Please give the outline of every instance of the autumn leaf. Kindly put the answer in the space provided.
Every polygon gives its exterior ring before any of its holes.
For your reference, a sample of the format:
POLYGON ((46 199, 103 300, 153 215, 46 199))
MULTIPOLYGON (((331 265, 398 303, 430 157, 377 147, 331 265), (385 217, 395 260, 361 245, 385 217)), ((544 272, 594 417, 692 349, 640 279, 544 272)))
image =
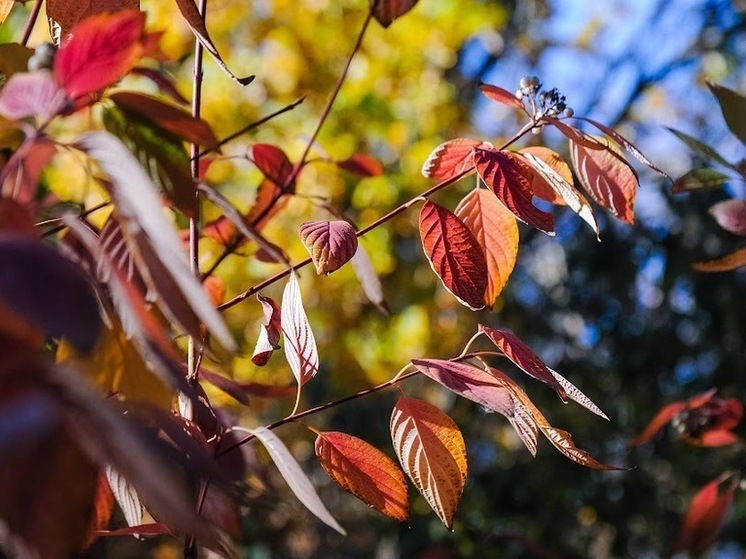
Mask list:
POLYGON ((458 138, 444 143, 436 147, 424 163, 422 169, 423 176, 440 181, 447 180, 467 172, 475 168, 474 155, 475 148, 492 149, 492 145, 486 142, 464 138, 458 138))
POLYGON ((515 94, 495 85, 480 83, 479 86, 480 91, 488 98, 502 104, 507 105, 520 110, 526 112, 525 106, 521 100, 517 98, 515 94))
POLYGON ((705 272, 722 272, 731 271, 741 267, 746 266, 746 248, 741 248, 720 258, 708 261, 694 263, 692 266, 694 270, 705 272))
POLYGON ((76 101, 89 94, 94 93, 114 84, 131 70, 143 54, 143 39, 145 19, 145 13, 133 10, 127 10, 114 13, 105 13, 92 16, 75 26, 70 37, 63 42, 54 59, 54 76, 60 86, 72 100, 76 101))
POLYGON ((13 155, 10 160, 0 171, 0 192, 3 198, 11 198, 22 204, 32 203, 36 197, 38 183, 42 173, 52 159, 57 153, 58 147, 51 139, 43 135, 28 138, 13 155))
MULTIPOLYGON (((574 184, 572 172, 566 162, 555 152, 543 146, 528 146, 519 151, 522 155, 531 154, 532 156, 541 160, 548 165, 565 181, 570 185, 574 184)), ((553 204, 560 205, 566 205, 565 201, 562 197, 548 182, 541 180, 541 176, 534 175, 532 183, 532 191, 534 195, 553 204)))
POLYGON ((389 27, 393 21, 405 14, 414 7, 418 0, 370 0, 373 7, 373 15, 378 22, 385 28, 389 27))
POLYGON ((634 220, 633 209, 637 191, 639 185, 637 175, 628 163, 614 151, 609 142, 602 137, 597 140, 604 145, 606 149, 590 149, 578 142, 570 139, 570 148, 573 165, 581 183, 594 200, 621 220, 631 224, 634 220))
POLYGON ((106 530, 114 513, 115 499, 104 471, 100 469, 96 484, 96 489, 93 504, 93 514, 86 539, 83 545, 84 548, 88 548, 99 536, 99 532, 106 530))
POLYGON ((140 0, 97 0, 93 1, 47 0, 46 5, 46 12, 49 19, 50 29, 50 34, 55 40, 55 44, 59 44, 60 40, 75 26, 86 18, 99 13, 108 12, 117 12, 125 10, 140 10, 140 0))
POLYGON ((487 287, 485 293, 484 302, 489 308, 493 305, 505 286, 516 263, 518 247, 518 229, 515 217, 492 193, 482 188, 477 188, 464 197, 456 208, 455 215, 460 218, 472 233, 484 252, 487 269, 487 287))
POLYGON ((290 194, 294 193, 295 189, 295 182, 285 185, 293 171, 293 165, 283 150, 275 145, 269 144, 255 144, 249 148, 248 155, 249 159, 255 164, 265 177, 282 189, 283 193, 290 194))
POLYGON ((115 470, 108 465, 105 469, 105 475, 114 496, 123 514, 128 526, 136 526, 142 524, 145 512, 145 509, 134 487, 115 470))
POLYGON ((352 155, 347 159, 335 162, 338 167, 346 171, 364 178, 380 176, 384 173, 383 167, 379 161, 373 157, 365 154, 356 153, 352 155))
POLYGON ((487 288, 487 265, 483 251, 470 229, 452 212, 428 200, 422 207, 419 218, 419 229, 424 251, 432 268, 447 290, 453 294, 461 303, 473 310, 481 310, 485 305, 485 292, 487 288))
POLYGON ((368 299, 384 314, 388 314, 389 310, 384 296, 382 283, 376 272, 366 251, 360 242, 357 250, 350 262, 354 269, 356 275, 368 299))
POLYGON ((721 109, 724 118, 729 129, 742 143, 746 144, 746 125, 743 120, 746 115, 746 97, 728 88, 711 82, 707 82, 707 86, 717 99, 721 109))
POLYGON ((466 448, 462 434, 452 419, 438 408, 424 401, 401 397, 396 404, 392 413, 390 427, 393 444, 400 463, 409 477, 447 528, 451 529, 456 511, 461 498, 467 474, 466 448))
POLYGON ((59 87, 49 72, 16 73, 9 79, 0 92, 0 115, 13 120, 17 120, 32 116, 37 117, 43 124, 58 113, 63 107, 65 100, 65 94, 59 87))
POLYGON ((724 185, 732 180, 729 176, 719 171, 705 167, 700 167, 691 170, 676 179, 673 184, 672 193, 686 192, 696 190, 716 188, 724 185))
POLYGON ((608 416, 592 401, 579 389, 567 379, 549 367, 550 374, 552 374, 565 391, 568 399, 572 400, 597 415, 607 420, 609 420, 608 416))
POLYGON ((337 220, 335 221, 311 221, 303 223, 299 228, 299 233, 302 241, 313 261, 319 275, 328 274, 340 268, 354 256, 358 247, 358 241, 354 227, 346 221, 337 220))
POLYGON ((0 0, 0 25, 2 25, 9 14, 12 8, 15 3, 15 0, 0 0))
POLYGON ((549 213, 539 210, 532 202, 533 194, 531 190, 532 174, 526 167, 527 164, 516 159, 506 152, 476 148, 474 157, 478 173, 485 184, 518 219, 550 235, 554 235, 554 223, 553 216, 549 213))
POLYGON ((329 476, 343 488, 367 504, 385 515, 402 522, 408 520, 409 512, 407 488, 403 472, 389 457, 366 441, 341 432, 317 432, 315 451, 320 463, 329 476))
POLYGON ((255 346, 251 359, 254 364, 258 366, 264 366, 268 361, 274 350, 280 349, 279 342, 282 330, 281 321, 281 311, 279 306, 270 298, 258 294, 257 297, 262 306, 264 314, 264 321, 260 326, 260 333, 255 346))
POLYGON ((709 213, 723 229, 731 233, 741 236, 746 236, 746 201, 742 200, 733 199, 721 201, 715 204, 709 209, 709 213))
POLYGON ((291 272, 288 282, 283 292, 281 307, 281 325, 285 340, 285 355, 298 384, 298 391, 300 394, 300 388, 309 381, 317 374, 319 366, 318 352, 314 336, 304 310, 298 280, 295 273, 291 272))

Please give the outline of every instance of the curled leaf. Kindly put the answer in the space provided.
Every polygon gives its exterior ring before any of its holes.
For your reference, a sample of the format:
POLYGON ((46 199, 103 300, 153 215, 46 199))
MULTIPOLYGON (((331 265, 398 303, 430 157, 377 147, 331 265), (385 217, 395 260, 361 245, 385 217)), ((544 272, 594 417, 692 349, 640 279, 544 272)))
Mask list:
MULTIPOLYGON (((524 155, 531 154, 534 158, 538 158, 553 169, 564 181, 571 185, 575 184, 574 183, 572 172, 566 162, 554 151, 542 146, 530 146, 522 149, 518 152, 524 155)), ((532 184, 532 190, 534 195, 553 204, 560 205, 565 205, 566 203, 562 197, 547 181, 541 180, 541 175, 535 175, 532 184)), ((528 158, 530 162, 532 158, 528 158)))
POLYGON ((318 274, 328 274, 338 269, 354 256, 358 248, 358 241, 354 227, 346 221, 339 220, 335 221, 311 221, 300 224, 299 233, 302 241, 311 256, 318 274))
POLYGON ((385 28, 389 27, 393 21, 406 13, 414 7, 418 0, 370 0, 373 7, 373 15, 378 22, 385 28))
POLYGON ((281 320, 281 311, 279 306, 270 298, 258 294, 257 296, 262 306, 265 318, 264 322, 260 327, 260 333, 255 346, 251 359, 254 364, 258 366, 264 366, 268 361, 274 351, 280 348, 279 344, 280 336, 282 331, 281 320))
POLYGON ((720 272, 731 271, 741 267, 746 266, 746 248, 741 248, 720 258, 708 261, 695 263, 692 266, 694 270, 705 272, 720 272))
POLYGON ((722 228, 731 233, 741 236, 746 236, 746 200, 731 199, 719 202, 712 206, 709 210, 710 214, 722 228))
POLYGON ((299 388, 312 379, 318 371, 319 365, 318 352, 314 336, 304 310, 299 286, 296 274, 292 271, 283 293, 281 308, 281 324, 285 339, 284 347, 286 358, 298 383, 299 388))

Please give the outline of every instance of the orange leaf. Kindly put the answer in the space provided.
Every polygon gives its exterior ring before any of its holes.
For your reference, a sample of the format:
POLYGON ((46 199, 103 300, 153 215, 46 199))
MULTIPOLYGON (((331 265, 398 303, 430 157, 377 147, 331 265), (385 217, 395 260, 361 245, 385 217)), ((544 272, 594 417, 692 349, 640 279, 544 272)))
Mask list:
POLYGON ((385 28, 389 27, 394 20, 400 17, 413 8, 418 0, 378 0, 373 11, 373 14, 377 21, 385 28))
POLYGON ((256 196, 256 200, 248 212, 246 219, 257 231, 261 231, 271 219, 275 215, 287 204, 290 198, 289 194, 285 193, 279 185, 272 180, 266 179, 259 185, 256 196))
POLYGON ((351 173, 365 178, 379 176, 383 174, 384 170, 380 162, 375 158, 365 154, 361 154, 357 153, 344 160, 335 162, 338 167, 351 173))
POLYGON ((15 0, 0 0, 0 25, 2 25, 10 12, 12 8, 15 3, 15 0))
POLYGON ((487 306, 491 307, 504 288, 516 262, 518 247, 518 228, 515 218, 511 212, 504 207, 492 193, 482 188, 477 188, 464 197, 457 207, 455 213, 471 231, 484 252, 486 261, 488 281, 484 301, 487 306))
POLYGON ((142 56, 145 13, 133 10, 126 10, 121 12, 99 14, 88 18, 74 28, 71 37, 62 44, 54 59, 54 75, 58 83, 74 101, 112 85, 128 73, 142 56))
MULTIPOLYGON (((530 146, 520 150, 519 153, 524 154, 530 154, 546 163, 568 183, 573 184, 572 172, 566 162, 554 151, 542 146, 530 146)), ((535 176, 532 185, 532 190, 534 195, 556 205, 565 205, 566 203, 560 194, 552 188, 546 181, 540 180, 540 177, 535 176)))
POLYGON ((708 261, 695 263, 692 266, 694 270, 705 272, 721 272, 730 271, 746 265, 746 248, 741 248, 720 258, 708 261))
POLYGON ((278 147, 271 144, 255 144, 249 150, 248 156, 262 173, 265 177, 282 189, 283 193, 292 194, 295 189, 295 183, 285 184, 291 174, 293 169, 293 165, 283 150, 278 147))
POLYGON ((686 408, 686 404, 682 402, 676 402, 666 406, 660 410, 646 427, 641 434, 630 442, 630 446, 638 446, 650 440, 659 431, 675 417, 678 413, 686 408))
POLYGON ((320 463, 329 476, 342 487, 367 504, 387 516, 399 521, 406 521, 409 517, 409 512, 407 488, 403 472, 388 456, 362 439, 340 432, 319 432, 315 444, 315 452, 320 463))
POLYGON ((533 175, 526 163, 512 156, 507 152, 475 148, 475 162, 479 175, 484 182, 516 217, 527 224, 551 235, 554 235, 554 222, 552 214, 539 210, 532 202, 533 194, 531 188, 533 175))
POLYGON ((486 142, 464 138, 459 138, 443 143, 435 148, 423 165, 422 174, 426 177, 441 181, 447 180, 474 168, 474 150, 479 147, 486 149, 492 149, 492 145, 486 142))
POLYGON ((59 44, 59 39, 68 33, 75 26, 84 19, 95 14, 106 12, 118 12, 124 10, 140 10, 140 0, 97 0, 93 1, 47 0, 46 5, 46 11, 50 25, 50 32, 56 44, 59 44))
POLYGON ((471 231, 454 213, 428 200, 422 207, 419 218, 419 228, 424 251, 432 268, 443 284, 461 303, 474 310, 482 309, 485 305, 485 292, 487 288, 487 265, 484 252, 471 231))
POLYGON ((706 485, 694 496, 688 509, 676 542, 674 546, 674 552, 687 550, 695 555, 699 555, 709 547, 717 538, 722 528, 733 501, 734 494, 739 482, 738 476, 726 473, 706 485))
POLYGON ((358 239, 354 228, 347 221, 336 220, 334 221, 311 221, 303 223, 299 228, 299 234, 304 245, 310 254, 319 275, 328 274, 340 268, 354 256, 358 247, 358 239))
POLYGON ((115 499, 106 476, 103 471, 99 471, 93 505, 93 514, 84 546, 86 548, 90 546, 99 536, 98 532, 107 528, 113 514, 115 499))
POLYGON ((392 441, 400 463, 416 487, 426 499, 446 527, 451 528, 454 516, 462 495, 467 473, 466 448, 462 434, 451 418, 435 406, 423 401, 402 397, 396 404, 392 413, 390 426, 392 441))
POLYGON ((634 223, 633 208, 638 186, 638 178, 631 166, 619 155, 615 152, 610 143, 604 137, 596 140, 603 145, 605 149, 592 149, 570 139, 571 156, 573 165, 581 183, 594 200, 620 219, 628 223, 634 223))
POLYGON ((516 97, 513 93, 497 86, 489 84, 481 83, 479 86, 480 91, 487 97, 495 101, 521 110, 525 112, 526 110, 523 102, 516 97))

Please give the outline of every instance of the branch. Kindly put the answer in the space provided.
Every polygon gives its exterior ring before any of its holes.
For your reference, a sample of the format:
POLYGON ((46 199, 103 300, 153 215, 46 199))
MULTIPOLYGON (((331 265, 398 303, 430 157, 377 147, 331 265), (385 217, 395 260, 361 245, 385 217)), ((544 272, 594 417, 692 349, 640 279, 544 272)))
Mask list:
POLYGON ((26 47, 36 23, 42 6, 43 0, 37 0, 34 6, 24 29, 22 37, 20 41, 21 46, 22 45, 26 47))

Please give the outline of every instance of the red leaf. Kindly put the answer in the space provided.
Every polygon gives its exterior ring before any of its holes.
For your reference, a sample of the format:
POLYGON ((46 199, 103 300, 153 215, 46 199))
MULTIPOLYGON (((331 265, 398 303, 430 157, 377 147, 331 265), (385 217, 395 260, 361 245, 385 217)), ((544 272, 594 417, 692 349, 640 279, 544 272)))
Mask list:
POLYGON ((120 92, 109 95, 115 104, 124 109, 141 115, 160 128, 185 141, 200 145, 214 150, 218 144, 218 140, 209 124, 201 118, 195 117, 183 110, 160 100, 154 97, 139 93, 131 92, 120 92))
POLYGON ((272 385, 253 382, 238 382, 201 367, 200 370, 200 378, 202 378, 243 404, 248 405, 249 401, 248 395, 263 398, 284 398, 294 396, 298 389, 292 385, 272 385))
POLYGON ((355 154, 342 161, 337 161, 336 164, 338 167, 356 175, 363 177, 373 177, 382 175, 384 171, 383 167, 377 159, 365 154, 355 154))
POLYGON ((641 434, 630 442, 630 446, 638 446, 652 439, 655 434, 671 421, 679 412, 687 407, 683 402, 676 402, 666 406, 660 410, 646 427, 641 434))
POLYGON ((336 221, 311 221, 303 223, 299 228, 299 233, 302 241, 311 256, 318 274, 329 274, 340 268, 354 256, 358 247, 358 240, 354 227, 346 221, 338 220, 336 221))
POLYGON ((295 192, 295 183, 285 184, 293 170, 293 165, 283 150, 275 145, 269 144, 255 144, 249 150, 249 157, 265 177, 280 187, 284 193, 291 194, 295 192))
POLYGON ((10 198, 0 198, 0 233, 9 233, 28 236, 34 238, 40 238, 40 232, 35 225, 35 214, 30 204, 22 204, 10 198))
POLYGON ((570 141, 571 155, 575 170, 582 185, 595 200, 618 218, 628 223, 634 223, 633 208, 638 186, 638 179, 635 172, 627 162, 615 152, 604 138, 605 149, 591 149, 572 140, 570 141))
POLYGON ((564 389, 545 364, 525 343, 512 333, 502 330, 493 329, 480 324, 479 328, 501 351, 505 356, 526 373, 553 388, 566 403, 567 395, 564 389))
POLYGON ((742 200, 730 199, 714 204, 709 210, 710 214, 722 228, 731 233, 741 236, 746 236, 746 201, 742 200))
MULTIPOLYGON (((377 21, 385 28, 389 27, 393 21, 406 13, 414 7, 418 0, 378 0, 373 11, 373 14, 377 21)), ((373 5, 375 0, 371 0, 373 5)))
POLYGON ((504 205, 519 219, 527 224, 551 235, 554 235, 554 221, 551 214, 541 211, 533 205, 531 188, 532 180, 532 173, 524 167, 525 163, 519 161, 506 152, 476 148, 475 153, 475 161, 478 173, 483 181, 497 196, 504 205))
POLYGON ((746 248, 741 248, 720 258, 708 261, 695 263, 692 266, 694 270, 705 272, 720 272, 731 271, 741 267, 746 266, 746 248))
POLYGON ((130 536, 161 535, 173 533, 164 523, 149 523, 140 525, 126 527, 113 530, 99 530, 96 535, 103 537, 130 536))
POLYGON ((566 137, 570 140, 592 150, 602 150, 606 149, 606 145, 600 142, 598 138, 588 134, 575 127, 571 126, 556 118, 546 116, 544 118, 561 132, 566 137))
POLYGON ((392 441, 400 463, 416 487, 422 494, 447 528, 451 529, 454 516, 461 498, 467 474, 466 448, 462 434, 453 420, 438 408, 424 401, 401 397, 395 406, 391 416, 390 427, 392 441))
POLYGON ((265 319, 264 323, 260 327, 260 333, 251 359, 254 364, 258 366, 265 366, 275 349, 280 349, 279 342, 282 329, 281 322, 281 311, 279 306, 270 298, 257 294, 258 299, 262 305, 265 319))
POLYGON ((16 151, 0 173, 0 192, 3 198, 11 198, 22 204, 32 203, 36 199, 37 185, 41 174, 57 151, 57 145, 51 140, 44 136, 38 136, 28 140, 16 151))
POLYGON ((114 511, 114 506, 115 500, 107 479, 103 471, 100 471, 97 479, 95 495, 93 505, 93 515, 86 540, 84 544, 84 548, 88 548, 98 537, 100 531, 105 530, 108 526, 114 511))
POLYGON ((124 10, 140 10, 140 0, 97 0, 93 1, 47 0, 45 8, 50 24, 50 33, 54 40, 55 44, 59 44, 59 39, 69 33, 71 29, 87 17, 104 12, 118 12, 124 10))
POLYGON ((76 100, 114 84, 131 70, 143 54, 143 38, 145 19, 145 13, 133 10, 126 10, 121 12, 99 14, 88 18, 76 26, 72 31, 72 36, 64 42, 54 59, 54 74, 57 81, 71 99, 76 100))
POLYGON ((514 215, 502 205, 492 193, 482 188, 477 188, 464 197, 456 209, 455 213, 471 231, 484 252, 486 261, 488 280, 484 301, 487 306, 491 307, 502 291, 516 263, 518 247, 518 228, 514 215))
POLYGON ((713 430, 703 433, 701 437, 691 443, 704 447, 717 447, 730 445, 740 441, 739 437, 732 432, 724 429, 720 430, 713 430))
POLYGON ((290 277, 284 291, 281 306, 281 324, 285 339, 284 347, 286 358, 300 387, 312 379, 318 371, 319 365, 318 352, 314 336, 303 307, 299 285, 295 273, 291 272, 290 277))
POLYGON ((385 515, 402 522, 408 520, 409 514, 407 487, 403 472, 388 456, 362 439, 340 432, 319 432, 315 444, 315 452, 320 463, 329 476, 342 487, 367 504, 385 515))
POLYGON ((521 110, 526 112, 523 102, 516 97, 515 94, 497 86, 489 84, 480 83, 479 87, 482 93, 487 97, 499 103, 507 105, 521 110))
POLYGON ((290 195, 282 190, 281 186, 269 179, 265 179, 259 186, 257 191, 256 198, 246 217, 247 222, 251 224, 257 231, 261 231, 271 219, 275 215, 289 202, 290 195))
POLYGON ((687 550, 694 555, 698 555, 705 551, 717 538, 722 529, 729 511, 732 505, 734 494, 739 482, 738 476, 731 474, 724 474, 703 487, 693 498, 685 516, 680 532, 674 547, 674 552, 687 550))
POLYGON ((435 148, 423 165, 422 174, 426 177, 441 181, 447 180, 466 172, 474 169, 474 150, 479 147, 486 149, 492 149, 492 145, 486 142, 464 138, 458 138, 444 143, 435 148))
POLYGON ((474 310, 482 309, 485 305, 485 293, 487 286, 487 265, 483 251, 469 228, 452 212, 428 200, 423 206, 419 218, 419 227, 424 251, 433 269, 444 285, 460 302, 474 310))
POLYGON ((12 75, 0 92, 0 114, 5 117, 14 120, 22 119, 31 116, 36 116, 43 122, 45 122, 62 110, 65 100, 65 93, 60 89, 49 72, 38 72, 28 73, 24 72, 12 75))

